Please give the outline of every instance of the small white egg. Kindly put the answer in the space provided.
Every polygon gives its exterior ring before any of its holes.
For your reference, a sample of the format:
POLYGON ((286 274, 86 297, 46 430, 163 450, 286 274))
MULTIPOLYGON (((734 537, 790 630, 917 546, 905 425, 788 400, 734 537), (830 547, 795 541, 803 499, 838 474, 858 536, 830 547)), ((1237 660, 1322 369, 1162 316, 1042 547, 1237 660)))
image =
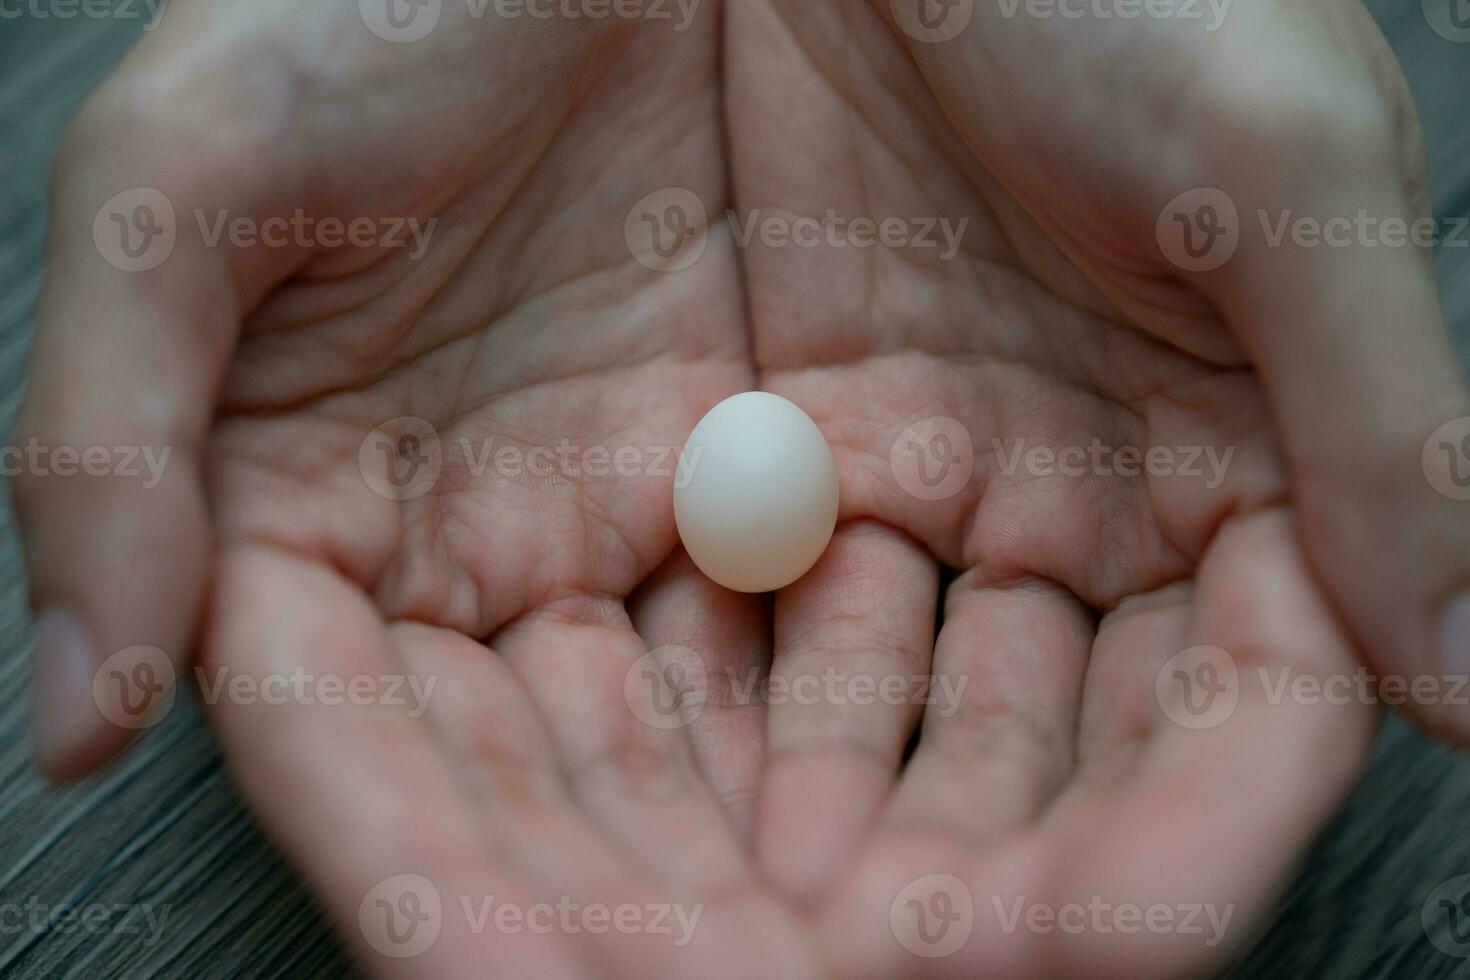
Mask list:
POLYGON ((710 410, 688 437, 683 456, 683 477, 674 488, 675 520, 684 545, 696 565, 713 581, 732 590, 749 593, 771 592, 797 580, 817 562, 832 537, 838 513, 838 483, 835 458, 816 424, 799 407, 784 398, 764 392, 747 392, 727 399, 710 410))

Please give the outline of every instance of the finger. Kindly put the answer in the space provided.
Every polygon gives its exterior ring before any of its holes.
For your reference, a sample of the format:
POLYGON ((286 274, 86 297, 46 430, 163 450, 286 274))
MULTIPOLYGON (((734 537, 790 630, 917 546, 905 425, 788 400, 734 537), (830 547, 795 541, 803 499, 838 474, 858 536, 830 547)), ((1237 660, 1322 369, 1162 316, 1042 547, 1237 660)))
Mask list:
POLYGON ((884 820, 886 826, 941 830, 978 848, 1031 821, 1067 782, 1075 765, 1075 735, 1083 678, 1094 629, 1093 616, 1073 594, 1045 581, 989 582, 977 568, 952 584, 947 594, 944 621, 934 652, 934 677, 919 742, 884 820))
POLYGON ((1157 726, 1159 707, 1157 691, 1144 681, 1164 669, 1167 658, 1187 647, 1181 645, 1189 627, 1190 612, 1195 593, 1194 581, 1174 583, 1149 594, 1129 597, 1102 619, 1093 647, 1086 680, 1088 692, 1079 719, 1078 752, 1081 778, 1102 784, 1129 774, 1157 726))
MULTIPOLYGON (((34 689, 36 749, 42 770, 55 779, 85 776, 119 751, 134 732, 111 722, 92 698, 92 677, 110 655, 144 645, 165 651, 179 674, 185 665, 206 576, 209 535, 198 457, 220 375, 239 323, 234 286, 220 256, 182 242, 160 267, 135 273, 110 265, 93 236, 94 220, 113 194, 159 179, 142 161, 112 167, 101 162, 100 148, 86 135, 74 139, 58 172, 46 287, 41 300, 26 400, 15 436, 19 451, 34 450, 12 483, 26 551, 33 605, 39 610, 34 689), (93 455, 95 465, 86 471, 63 465, 63 452, 93 455)), ((162 677, 165 698, 174 678, 162 677)), ((113 662, 126 672, 134 664, 113 662)))
POLYGON ((742 840, 750 835, 757 784, 762 770, 765 720, 763 699, 741 696, 741 692, 763 689, 770 666, 770 612, 766 597, 731 592, 710 581, 681 550, 660 568, 630 601, 629 610, 634 626, 651 649, 678 647, 693 652, 703 679, 703 697, 698 711, 692 711, 687 729, 699 767, 742 840))
POLYGON ((658 660, 634 631, 620 602, 581 595, 561 599, 516 620, 493 636, 491 646, 505 658, 535 702, 550 731, 573 794, 597 826, 628 852, 635 864, 652 868, 676 882, 722 888, 745 879, 744 861, 715 798, 697 768, 678 697, 664 678, 694 676, 694 665, 658 660))
POLYGON ((824 912, 822 928, 845 976, 1020 977, 1046 976, 1159 978, 1210 974, 1251 936, 1300 852, 1350 789, 1372 743, 1374 712, 1364 704, 1273 703, 1255 668, 1283 668, 1319 679, 1355 669, 1352 647, 1315 584, 1292 536, 1288 515, 1277 510, 1228 521, 1203 561, 1196 584, 1172 586, 1105 617, 1087 669, 1076 775, 1033 830, 987 848, 968 847, 963 839, 896 828, 876 836, 824 912), (1239 666, 1238 701, 1221 706, 1200 728, 1179 724, 1174 702, 1158 700, 1157 675, 1190 644, 1219 644, 1239 666))
POLYGON ((495 652, 453 630, 404 621, 389 628, 389 640, 406 668, 412 711, 427 721, 444 753, 453 761, 457 782, 482 838, 515 844, 513 864, 547 880, 570 881, 588 877, 607 881, 628 870, 572 799, 557 759, 554 744, 532 700, 508 666, 495 652))
POLYGON ((206 697, 208 711, 241 788, 268 830, 315 886, 340 933, 377 976, 463 976, 466 963, 499 976, 589 976, 552 945, 554 937, 530 933, 475 935, 474 919, 461 910, 460 897, 490 896, 525 909, 535 900, 524 882, 507 874, 491 849, 507 854, 530 843, 515 837, 493 841, 483 836, 465 805, 447 756, 440 752, 427 721, 386 698, 328 700, 325 687, 312 683, 311 696, 243 697, 230 691, 240 677, 268 691, 267 678, 302 675, 316 682, 335 678, 345 691, 354 678, 383 679, 403 670, 375 610, 357 588, 326 567, 256 547, 238 545, 221 556, 215 604, 199 668, 208 683, 223 679, 219 697, 206 697), (426 917, 417 924, 399 910, 426 917))
POLYGON ((900 532, 878 522, 860 521, 840 526, 823 557, 806 576, 776 596, 775 651, 771 675, 767 767, 757 808, 757 850, 767 874, 793 894, 810 899, 821 889, 871 823, 880 804, 891 789, 905 747, 919 718, 932 655, 938 587, 938 565, 924 548, 900 532))
MULTIPOLYGON (((1438 306, 1432 264, 1426 252, 1409 244, 1397 247, 1352 235, 1343 247, 1285 242, 1276 248, 1256 235, 1244 236, 1239 254, 1207 288, 1213 291, 1262 372, 1283 435, 1309 557, 1380 676, 1423 677, 1470 674, 1470 522, 1465 521, 1470 449, 1470 402, 1438 306)), ((1232 190, 1244 213, 1419 219, 1410 185, 1422 175, 1402 175, 1391 122, 1369 114, 1375 125, 1339 123, 1325 122, 1309 130, 1322 139, 1274 133, 1301 149, 1265 178, 1264 170, 1232 190)), ((1470 710, 1445 703, 1410 704, 1424 722, 1461 742, 1470 739, 1470 710)))
MULTIPOLYGON (((200 449, 244 309, 298 257, 295 250, 212 248, 188 226, 191 212, 255 215, 284 184, 251 150, 247 133, 222 125, 211 131, 229 138, 203 139, 165 108, 157 78, 218 12, 199 7, 145 39, 79 115, 63 143, 55 175, 45 287, 41 296, 26 399, 14 439, 23 459, 13 485, 38 625, 33 697, 37 760, 50 777, 64 779, 85 775, 126 746, 135 729, 113 724, 92 698, 91 681, 99 663, 118 653, 111 666, 127 671, 150 656, 139 648, 163 650, 178 675, 187 662, 206 576, 211 535, 200 477, 200 449), (63 462, 73 452, 93 462, 82 468, 63 462)), ((161 677, 161 697, 171 697, 172 677, 161 677)))
POLYGON ((1354 784, 1370 750, 1376 713, 1362 700, 1279 696, 1281 680, 1311 679, 1334 691, 1329 678, 1352 676, 1357 667, 1351 642, 1322 596, 1295 541, 1288 512, 1275 510, 1227 521, 1202 563, 1193 589, 1175 587, 1128 613, 1128 642, 1105 620, 1089 673, 1080 744, 1107 750, 1083 755, 1078 778, 1041 830, 1056 859, 1048 903, 1055 905, 1101 895, 1113 904, 1164 905, 1181 915, 1186 906, 1202 906, 1229 923, 1203 932, 1174 930, 1161 935, 1129 936, 1090 929, 1074 937, 1058 935, 1057 959, 1048 961, 1062 974, 1086 973, 1085 964, 1126 965, 1128 975, 1173 976, 1207 971, 1248 938, 1301 852, 1354 784), (1176 654, 1202 645, 1224 651, 1213 678, 1176 654), (1190 678, 1191 690, 1173 676, 1176 665, 1190 678))

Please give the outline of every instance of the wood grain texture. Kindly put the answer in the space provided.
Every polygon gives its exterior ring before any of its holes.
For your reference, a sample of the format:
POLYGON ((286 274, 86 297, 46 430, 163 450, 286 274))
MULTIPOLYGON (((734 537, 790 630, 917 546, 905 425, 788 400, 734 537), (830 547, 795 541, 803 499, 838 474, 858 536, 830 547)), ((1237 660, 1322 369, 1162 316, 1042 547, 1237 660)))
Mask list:
MULTIPOLYGON (((233 789, 211 737, 190 705, 179 708, 114 770, 82 786, 62 791, 45 788, 28 765, 26 694, 31 636, 16 537, 7 502, 0 513, 0 903, 21 909, 27 921, 0 920, 0 976, 64 978, 161 975, 203 978, 336 977, 352 971, 308 894, 253 823, 233 789), (114 919, 97 932, 76 928, 53 914, 66 906, 119 907, 114 919)), ((1361 786, 1309 856, 1272 926, 1232 970, 1230 977, 1421 978, 1470 977, 1470 961, 1442 954, 1425 936, 1419 913, 1436 884, 1470 871, 1470 764, 1391 718, 1361 786)), ((55 20, 27 16, 0 20, 0 424, 9 432, 18 402, 41 276, 47 177, 52 154, 68 117, 136 38, 142 22, 123 18, 55 20)), ((1403 60, 1427 127, 1438 215, 1470 215, 1470 45, 1454 45, 1429 30, 1418 0, 1378 0, 1372 7, 1403 60)), ((1443 295, 1463 361, 1470 362, 1470 247, 1442 250, 1439 261, 1443 295)))

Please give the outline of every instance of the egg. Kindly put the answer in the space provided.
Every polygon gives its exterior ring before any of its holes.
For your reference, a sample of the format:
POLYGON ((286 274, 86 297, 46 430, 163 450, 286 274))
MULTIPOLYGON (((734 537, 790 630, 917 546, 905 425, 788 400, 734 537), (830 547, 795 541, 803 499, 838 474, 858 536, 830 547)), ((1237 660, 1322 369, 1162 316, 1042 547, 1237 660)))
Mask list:
POLYGON ((728 589, 747 593, 764 593, 785 587, 800 578, 816 563, 831 540, 837 518, 839 497, 836 464, 828 444, 812 419, 791 401, 769 393, 749 392, 730 397, 710 410, 689 435, 682 458, 682 474, 673 491, 676 524, 686 550, 703 574, 728 589))

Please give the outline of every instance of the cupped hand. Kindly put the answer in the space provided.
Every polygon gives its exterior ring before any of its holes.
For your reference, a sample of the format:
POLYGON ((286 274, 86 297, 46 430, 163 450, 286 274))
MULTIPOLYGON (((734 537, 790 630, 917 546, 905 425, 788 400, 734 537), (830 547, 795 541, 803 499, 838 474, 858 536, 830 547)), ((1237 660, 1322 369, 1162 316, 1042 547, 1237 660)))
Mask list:
MULTIPOLYGON (((653 271, 669 256, 630 254, 624 219, 643 195, 670 184, 718 204, 726 187, 712 17, 677 35, 668 26, 445 18, 427 37, 400 43, 371 33, 351 8, 179 3, 83 111, 61 156, 50 270, 21 438, 66 445, 173 447, 159 485, 29 476, 17 482, 41 624, 36 685, 40 760, 53 777, 85 775, 123 747, 133 730, 114 724, 90 679, 107 656, 122 676, 194 677, 244 793, 376 972, 444 976, 803 975, 811 938, 756 880, 740 845, 760 760, 761 712, 712 708, 688 731, 661 723, 664 669, 649 648, 692 650, 716 665, 763 670, 769 651, 761 600, 718 591, 675 552, 669 457, 707 408, 754 383, 735 258, 729 242, 711 242, 681 276, 653 271), (120 191, 152 189, 173 209, 175 241, 154 269, 93 234, 93 215, 120 191), (309 237, 325 219, 413 219, 422 241, 327 247, 309 237), (300 209, 306 218, 279 245, 207 240, 221 213, 259 231, 300 209), (532 918, 517 933, 483 934, 505 904, 532 918), (538 909, 588 925, 547 936, 538 909), (639 912, 642 938, 594 917, 639 912)), ((144 223, 168 220, 154 197, 144 223)))
POLYGON ((205 647, 218 662, 305 656, 308 628, 342 633, 408 620, 483 638, 537 610, 548 624, 596 622, 632 634, 615 609, 675 547, 665 459, 710 405, 752 383, 735 258, 717 244, 688 275, 664 278, 632 260, 622 230, 634 201, 661 184, 680 183, 717 201, 725 183, 716 77, 704 59, 716 44, 712 21, 680 45, 671 30, 469 15, 451 5, 429 36, 401 44, 373 34, 355 9, 193 2, 172 9, 79 115, 60 157, 48 280, 19 440, 71 446, 143 446, 171 451, 159 482, 26 475, 16 481, 41 626, 37 681, 40 760, 56 776, 83 774, 119 749, 128 734, 99 715, 87 677, 101 658, 138 645, 161 649, 184 675, 201 612, 210 611, 205 647), (144 187, 172 209, 174 238, 155 268, 135 269, 93 219, 112 197, 144 187), (420 447, 424 471, 376 474, 382 448, 420 447), (367 222, 360 245, 328 241, 332 222, 367 222), (612 464, 580 454, 627 447, 642 455, 612 464), (293 595, 300 623, 271 610, 277 597, 293 595), (236 635, 270 628, 271 642, 236 635))
MULTIPOLYGON (((1425 440, 1441 424, 1470 413, 1437 310, 1428 255, 1418 248, 1280 246, 1263 235, 1256 215, 1420 217, 1424 181, 1414 114, 1383 40, 1357 5, 1237 4, 1216 31, 1189 20, 1003 15, 1005 5, 905 3, 815 4, 792 1, 730 5, 729 100, 734 185, 761 384, 804 405, 834 445, 843 490, 839 534, 815 570, 775 599, 773 677, 793 691, 802 677, 834 677, 843 699, 772 702, 754 845, 767 874, 818 911, 845 975, 897 976, 917 961, 893 941, 894 895, 906 895, 940 976, 1174 976, 1208 970, 1249 937, 1299 854, 1360 772, 1374 727, 1374 689, 1357 683, 1364 650, 1376 675, 1431 676, 1453 691, 1454 651, 1440 661, 1438 623, 1464 584, 1466 529, 1420 465, 1425 440), (876 699, 853 679, 932 676, 925 710, 904 698, 876 699), (1231 237, 1200 253, 1200 209, 1225 197, 1237 211, 1231 237), (826 247, 793 245, 800 220, 822 224, 826 247), (1122 918, 1152 908, 1175 927, 1128 928, 1122 918), (1173 211, 1196 224, 1190 252, 1173 235, 1173 211), (947 41, 928 32, 972 15, 947 41)), ((1450 709, 1426 703, 1422 717, 1454 733, 1450 709)))

